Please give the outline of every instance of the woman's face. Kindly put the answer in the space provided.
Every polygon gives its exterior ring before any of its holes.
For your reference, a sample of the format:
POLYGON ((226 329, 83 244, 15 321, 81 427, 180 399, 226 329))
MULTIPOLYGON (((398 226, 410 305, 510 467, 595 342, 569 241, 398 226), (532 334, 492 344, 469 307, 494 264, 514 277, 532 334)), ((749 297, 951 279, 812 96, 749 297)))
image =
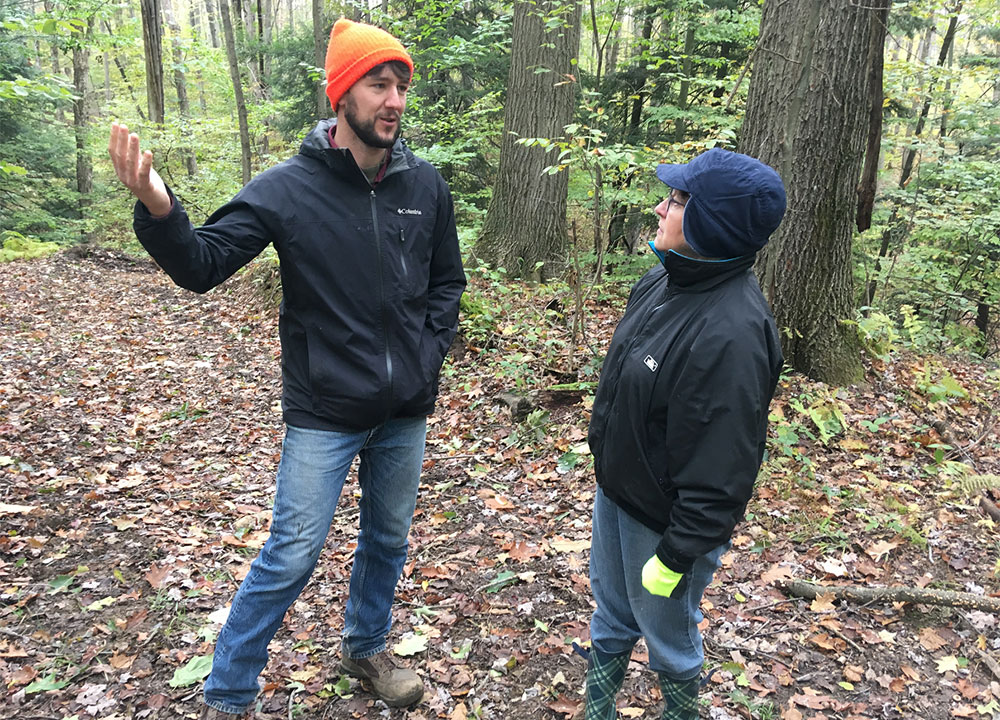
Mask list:
POLYGON ((653 210, 659 218, 658 227, 653 247, 662 252, 666 252, 670 250, 679 251, 687 247, 683 234, 682 223, 686 204, 689 198, 689 194, 676 189, 653 210))

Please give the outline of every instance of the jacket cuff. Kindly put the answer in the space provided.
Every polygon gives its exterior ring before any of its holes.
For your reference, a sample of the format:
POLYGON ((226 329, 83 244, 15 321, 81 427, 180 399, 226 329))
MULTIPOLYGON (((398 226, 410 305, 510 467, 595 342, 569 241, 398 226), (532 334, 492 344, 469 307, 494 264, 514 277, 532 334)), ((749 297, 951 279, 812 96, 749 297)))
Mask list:
POLYGON ((160 216, 153 216, 142 202, 137 200, 134 207, 134 222, 151 223, 164 222, 173 219, 180 209, 180 204, 169 187, 165 187, 171 201, 171 206, 169 211, 166 215, 160 216))
POLYGON ((663 564, 665 566, 672 571, 683 574, 688 572, 693 568, 694 559, 679 554, 671 549, 664 538, 661 540, 656 549, 656 555, 663 564))

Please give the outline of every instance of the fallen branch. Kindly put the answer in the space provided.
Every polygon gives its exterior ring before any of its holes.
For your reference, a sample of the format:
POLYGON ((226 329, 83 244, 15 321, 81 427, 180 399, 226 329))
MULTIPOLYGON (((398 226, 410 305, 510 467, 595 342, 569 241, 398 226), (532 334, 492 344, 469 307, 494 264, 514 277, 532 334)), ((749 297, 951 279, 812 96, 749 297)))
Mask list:
POLYGON ((985 492, 979 496, 979 503, 982 510, 992 518, 995 522, 1000 523, 1000 508, 988 498, 985 492))
POLYGON ((883 603, 898 602, 907 602, 978 610, 993 613, 1000 612, 1000 597, 983 596, 970 593, 905 587, 872 587, 826 586, 799 580, 777 580, 775 586, 790 595, 811 599, 821 595, 833 594, 836 599, 855 601, 861 603, 879 602, 883 603))

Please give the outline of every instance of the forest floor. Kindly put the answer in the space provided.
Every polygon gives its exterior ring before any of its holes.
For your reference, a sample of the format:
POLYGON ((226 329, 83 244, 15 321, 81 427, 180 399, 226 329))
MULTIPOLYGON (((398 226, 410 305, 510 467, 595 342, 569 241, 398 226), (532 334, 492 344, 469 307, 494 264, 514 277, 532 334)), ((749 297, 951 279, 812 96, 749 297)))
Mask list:
MULTIPOLYGON (((249 302, 246 281, 201 297, 175 288, 150 262, 103 250, 3 265, 0 287, 0 717, 24 720, 197 718, 201 685, 226 606, 266 536, 280 437, 277 313, 249 302)), ((869 362, 866 382, 837 391, 789 373, 772 406, 770 454, 748 514, 703 602, 707 671, 702 718, 727 719, 1000 718, 1000 615, 966 606, 796 598, 778 588, 783 579, 860 587, 891 586, 962 591, 995 603, 1000 595, 1000 533, 977 503, 977 492, 995 493, 1000 457, 995 411, 1000 405, 1000 376, 990 367, 953 358, 899 354, 869 362)), ((411 535, 410 558, 399 586, 390 646, 425 679, 425 699, 411 710, 390 710, 338 671, 339 636, 357 520, 357 483, 349 480, 317 571, 273 640, 258 702, 259 718, 565 719, 580 712, 585 664, 570 643, 587 643, 591 603, 587 571, 594 479, 585 444, 589 393, 543 389, 562 380, 542 350, 562 329, 544 319, 529 334, 519 322, 552 317, 553 295, 543 288, 501 293, 474 277, 469 293, 495 310, 489 335, 465 325, 443 374, 438 411, 430 421, 423 483, 411 535), (520 385, 542 389, 526 395, 538 408, 518 422, 499 397, 520 385)), ((619 700, 621 718, 658 717, 659 694, 640 644, 619 700)), ((591 346, 605 349, 623 304, 621 293, 597 294, 588 315, 591 346)))

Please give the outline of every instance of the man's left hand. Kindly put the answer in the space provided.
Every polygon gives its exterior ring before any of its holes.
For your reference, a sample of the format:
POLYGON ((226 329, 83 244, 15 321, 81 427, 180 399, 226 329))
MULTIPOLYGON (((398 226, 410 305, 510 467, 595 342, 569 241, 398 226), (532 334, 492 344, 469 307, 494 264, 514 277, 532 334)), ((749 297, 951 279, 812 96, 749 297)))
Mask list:
POLYGON ((644 565, 642 571, 642 585, 650 594, 666 597, 670 597, 684 576, 666 567, 655 554, 644 565))

